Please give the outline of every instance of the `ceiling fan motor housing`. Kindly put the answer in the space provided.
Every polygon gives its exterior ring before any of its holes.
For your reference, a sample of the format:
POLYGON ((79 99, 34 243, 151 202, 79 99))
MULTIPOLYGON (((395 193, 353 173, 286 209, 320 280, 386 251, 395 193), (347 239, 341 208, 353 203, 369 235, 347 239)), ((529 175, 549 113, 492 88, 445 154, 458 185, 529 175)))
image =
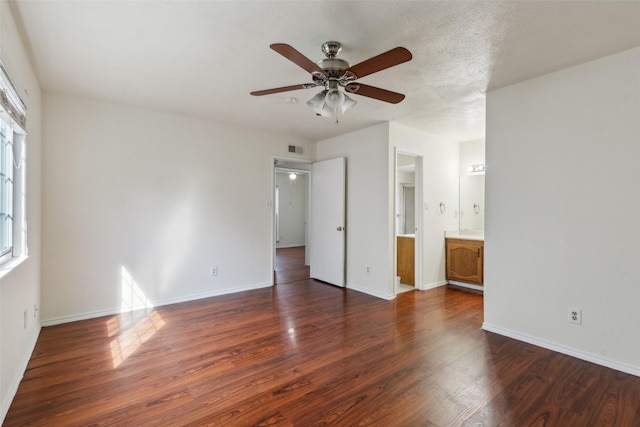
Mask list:
POLYGON ((328 77, 338 77, 342 75, 344 70, 349 69, 350 65, 346 60, 336 58, 342 49, 340 43, 336 41, 328 41, 322 44, 322 52, 325 54, 326 58, 316 62, 316 64, 328 74, 328 77))
POLYGON ((334 58, 339 54, 342 49, 341 47, 341 43, 336 41, 328 41, 324 43, 323 42, 322 48, 321 46, 322 51, 327 57, 328 58, 334 58))
POLYGON ((329 77, 338 77, 342 75, 344 70, 349 69, 350 65, 347 61, 337 58, 327 58, 317 62, 317 65, 325 71, 326 71, 329 77))

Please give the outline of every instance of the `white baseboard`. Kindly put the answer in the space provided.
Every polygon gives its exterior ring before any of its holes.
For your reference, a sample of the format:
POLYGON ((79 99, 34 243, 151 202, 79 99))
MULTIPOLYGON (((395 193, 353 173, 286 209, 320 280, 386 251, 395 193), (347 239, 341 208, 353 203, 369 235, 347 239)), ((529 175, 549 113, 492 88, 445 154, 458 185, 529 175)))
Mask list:
POLYGON ((363 288, 356 285, 351 284, 347 284, 347 288, 353 290, 373 296, 379 298, 387 300, 391 300, 395 299, 395 295, 391 294, 386 294, 372 290, 367 288, 363 288))
POLYGON ((426 284, 419 286, 420 291, 421 290, 425 290, 434 289, 442 286, 447 285, 447 281, 445 279, 444 281, 440 281, 429 284, 426 284))
POLYGON ((619 362, 559 344, 532 336, 507 329, 484 322, 481 329, 492 332, 544 348, 574 357, 603 366, 640 377, 640 367, 624 363, 619 362))
POLYGON ((448 283, 449 284, 457 286, 475 290, 484 291, 484 287, 479 285, 472 284, 464 282, 461 282, 453 280, 449 280, 448 283))
POLYGON ((7 392, 2 402, 2 406, 0 408, 0 424, 3 422, 8 412, 10 406, 17 392, 18 388, 26 370, 29 361, 34 351, 41 328, 39 326, 29 340, 27 350, 23 356, 19 366, 12 379, 7 392))
MULTIPOLYGON (((370 290, 370 289, 360 287, 352 284, 348 284, 347 288, 373 296, 379 298, 387 300, 392 300, 396 298, 396 295, 390 294, 386 294, 370 290)), ((440 281, 429 284, 417 287, 418 290, 427 290, 432 289, 446 285, 447 285, 447 281, 440 281)))
MULTIPOLYGON (((132 311, 144 309, 149 309, 156 307, 206 298, 228 294, 263 288, 272 286, 273 282, 263 282, 246 286, 222 289, 200 294, 190 295, 182 297, 162 300, 151 302, 151 304, 134 307, 126 311, 132 311)), ((103 310, 45 320, 41 322, 42 326, 49 326, 100 317, 123 313, 121 309, 115 308, 113 309, 103 310)))

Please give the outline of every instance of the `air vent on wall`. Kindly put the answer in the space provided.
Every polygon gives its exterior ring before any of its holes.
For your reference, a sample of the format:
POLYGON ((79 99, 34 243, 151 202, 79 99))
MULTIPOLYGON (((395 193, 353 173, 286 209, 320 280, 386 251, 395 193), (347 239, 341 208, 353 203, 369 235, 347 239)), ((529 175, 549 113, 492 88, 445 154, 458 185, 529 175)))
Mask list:
POLYGON ((303 154, 303 147, 296 146, 292 145, 289 145, 288 148, 288 152, 290 153, 303 154))

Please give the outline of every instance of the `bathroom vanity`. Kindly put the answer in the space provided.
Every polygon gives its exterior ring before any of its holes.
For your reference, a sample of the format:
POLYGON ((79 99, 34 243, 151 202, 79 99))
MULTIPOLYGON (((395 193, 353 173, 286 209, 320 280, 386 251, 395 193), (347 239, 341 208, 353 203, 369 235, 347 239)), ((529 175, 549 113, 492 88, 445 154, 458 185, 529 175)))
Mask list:
POLYGON ((484 280, 484 232, 485 172, 487 168, 485 162, 485 140, 480 140, 460 142, 459 174, 458 229, 445 232, 446 261, 446 276, 448 283, 478 290, 483 290, 484 280))
POLYGON ((464 286, 469 284, 474 285, 469 287, 476 288, 483 285, 484 277, 484 238, 483 233, 460 230, 461 231, 449 232, 445 233, 446 251, 446 276, 449 283, 456 284, 464 286))

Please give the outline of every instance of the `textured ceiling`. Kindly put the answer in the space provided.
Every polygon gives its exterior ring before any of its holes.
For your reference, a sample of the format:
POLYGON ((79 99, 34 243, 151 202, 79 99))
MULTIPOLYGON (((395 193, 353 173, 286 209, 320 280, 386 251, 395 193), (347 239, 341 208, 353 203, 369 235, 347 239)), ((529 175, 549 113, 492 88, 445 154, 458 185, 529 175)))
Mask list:
POLYGON ((465 141, 484 137, 486 91, 640 45, 640 1, 342 1, 86 1, 45 0, 12 2, 12 9, 22 24, 38 76, 43 89, 265 130, 290 133, 312 140, 324 139, 392 119, 450 141, 465 141), (330 118, 316 117, 305 103, 318 92, 317 88, 258 97, 248 95, 252 91, 309 82, 310 75, 269 48, 269 43, 288 43, 314 61, 322 59, 321 43, 334 39, 344 44, 340 57, 354 64, 400 45, 412 51, 414 60, 360 79, 364 83, 406 94, 406 99, 397 106, 354 95, 357 105, 348 111, 337 126, 330 118), (286 103, 287 97, 296 97, 297 103, 286 103))

